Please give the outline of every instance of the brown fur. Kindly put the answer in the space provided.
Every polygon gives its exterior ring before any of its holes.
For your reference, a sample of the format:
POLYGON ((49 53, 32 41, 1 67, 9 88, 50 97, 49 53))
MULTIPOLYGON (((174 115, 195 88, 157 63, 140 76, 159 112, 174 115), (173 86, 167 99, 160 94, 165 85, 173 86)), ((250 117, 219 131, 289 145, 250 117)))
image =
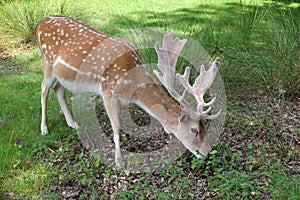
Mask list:
POLYGON ((171 98, 157 83, 150 75, 140 55, 134 45, 122 39, 113 37, 79 21, 71 18, 65 17, 54 16, 42 19, 36 27, 36 34, 40 51, 42 55, 44 67, 44 80, 42 84, 42 115, 41 130, 43 134, 47 134, 48 130, 46 122, 46 105, 49 88, 55 83, 55 90, 57 97, 67 121, 68 125, 74 128, 79 127, 73 119, 68 109, 64 96, 65 89, 71 90, 78 83, 83 84, 83 91, 77 91, 82 93, 91 92, 95 92, 92 87, 96 88, 100 85, 102 98, 113 128, 116 151, 115 158, 117 163, 121 155, 119 143, 119 132, 120 126, 119 117, 120 107, 123 102, 128 103, 131 101, 138 104, 147 111, 173 133, 188 149, 194 153, 200 149, 205 137, 205 125, 203 119, 189 117, 186 121, 180 122, 180 118, 187 114, 178 104, 175 100, 171 98), (195 137, 191 132, 191 128, 197 128, 201 132, 195 137))

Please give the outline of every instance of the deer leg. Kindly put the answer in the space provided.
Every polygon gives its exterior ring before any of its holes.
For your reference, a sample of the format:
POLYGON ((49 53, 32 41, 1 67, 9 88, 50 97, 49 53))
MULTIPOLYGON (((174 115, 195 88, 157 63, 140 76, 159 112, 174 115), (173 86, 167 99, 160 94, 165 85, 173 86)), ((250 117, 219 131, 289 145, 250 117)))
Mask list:
POLYGON ((65 97, 65 93, 66 89, 58 82, 56 82, 54 86, 54 90, 59 103, 66 120, 69 127, 77 129, 79 127, 77 123, 74 121, 72 116, 68 108, 68 106, 65 97))
POLYGON ((49 91, 51 87, 55 81, 55 78, 47 79, 45 77, 41 85, 42 92, 41 95, 42 115, 41 126, 41 131, 42 135, 47 135, 49 132, 47 126, 46 112, 47 104, 47 100, 49 92, 49 91))
POLYGON ((109 117, 112 127, 114 136, 115 150, 115 162, 117 166, 120 166, 121 157, 120 142, 120 137, 119 133, 120 127, 120 105, 118 99, 115 97, 110 96, 105 98, 103 98, 104 105, 106 109, 106 111, 109 117))

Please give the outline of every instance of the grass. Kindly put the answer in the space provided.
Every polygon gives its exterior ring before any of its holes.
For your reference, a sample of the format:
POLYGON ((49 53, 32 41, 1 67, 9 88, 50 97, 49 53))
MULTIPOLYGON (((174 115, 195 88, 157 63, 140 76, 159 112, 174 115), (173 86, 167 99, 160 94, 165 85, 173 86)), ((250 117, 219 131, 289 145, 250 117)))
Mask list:
POLYGON ((0 12, 0 17, 4 26, 1 26, 0 30, 2 34, 1 41, 0 49, 8 50, 12 50, 21 45, 22 45, 22 48, 26 48, 28 43, 35 43, 35 37, 34 32, 35 26, 41 18, 50 15, 70 15, 75 17, 79 17, 79 15, 81 19, 86 19, 87 14, 83 14, 87 11, 81 4, 80 8, 77 1, 62 0, 50 1, 38 0, 32 1, 28 0, 22 1, 1 1, 0 12))
POLYGON ((34 26, 42 17, 50 15, 65 15, 75 17, 95 26, 104 31, 114 34, 133 28, 150 27, 159 27, 173 30, 197 40, 209 53, 213 57, 221 53, 224 57, 224 64, 223 77, 228 78, 231 84, 238 85, 243 83, 247 85, 254 84, 268 89, 272 92, 283 93, 287 96, 299 96, 299 62, 299 14, 296 2, 284 6, 279 3, 264 3, 260 1, 221 1, 217 4, 213 1, 207 1, 199 3, 195 1, 176 3, 172 1, 167 2, 155 1, 149 1, 143 4, 125 0, 118 2, 109 3, 103 2, 101 8, 95 9, 91 5, 97 5, 97 1, 92 1, 88 3, 75 1, 71 3, 67 0, 47 1, 40 0, 38 1, 5 1, 0 8, 0 17, 3 25, 0 30, 3 34, 0 40, 0 49, 8 50, 10 48, 15 50, 18 45, 22 44, 23 48, 30 42, 35 43, 34 26))
MULTIPOLYGON (((299 3, 251 1, 162 1, 130 1, 126 0, 112 1, 74 1, 64 0, 46 1, 42 0, 28 1, 11 0, 0 2, 0 54, 4 56, 0 63, 0 199, 57 199, 71 195, 66 188, 63 195, 59 189, 71 183, 84 188, 79 191, 78 199, 97 198, 107 198, 114 193, 114 199, 146 199, 149 195, 155 199, 163 198, 182 199, 190 198, 195 199, 203 197, 221 199, 239 198, 244 199, 297 199, 300 193, 299 170, 286 167, 285 163, 295 163, 299 153, 299 147, 289 146, 294 140, 289 140, 289 134, 278 136, 278 132, 287 133, 290 126, 284 126, 284 119, 277 124, 276 117, 285 112, 283 107, 278 113, 268 110, 268 102, 256 105, 246 104, 248 98, 252 98, 252 94, 268 96, 281 102, 299 101, 300 82, 299 9, 299 3), (51 92, 48 111, 51 134, 46 137, 40 136, 40 84, 42 80, 41 60, 35 49, 34 26, 42 17, 55 14, 76 17, 108 33, 116 34, 129 29, 147 27, 158 27, 168 30, 174 30, 180 34, 200 42, 212 57, 220 56, 222 60, 221 72, 229 98, 229 118, 225 128, 233 139, 219 144, 207 159, 199 160, 189 156, 180 158, 177 162, 159 171, 134 174, 127 172, 118 172, 112 167, 103 166, 98 158, 80 148, 76 132, 67 127, 54 94, 51 92), (260 147, 255 146, 255 140, 264 141, 260 147), (229 142, 235 140, 232 146, 229 142)), ((156 57, 145 50, 142 55, 148 63, 155 63, 156 57)), ((294 128, 291 135, 299 140, 300 129, 294 128)), ((299 110, 295 109, 295 113, 299 115, 299 110)))

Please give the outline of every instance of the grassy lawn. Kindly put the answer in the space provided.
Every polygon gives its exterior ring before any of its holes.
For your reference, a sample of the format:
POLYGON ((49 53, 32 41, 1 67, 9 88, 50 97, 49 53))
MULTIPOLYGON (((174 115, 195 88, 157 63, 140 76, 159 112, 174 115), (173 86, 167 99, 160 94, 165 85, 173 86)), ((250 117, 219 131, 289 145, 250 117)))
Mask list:
MULTIPOLYGON (((115 1, 100 0, 80 1, 61 0, 47 1, 42 0, 28 1, 11 0, 0 2, 0 183, 0 199, 152 199, 299 199, 300 193, 300 127, 299 123, 300 113, 299 107, 300 97, 300 3, 283 1, 192 0, 140 1, 119 0, 115 1), (36 42, 33 34, 34 26, 42 17, 55 14, 75 17, 113 35, 129 29, 149 27, 159 27, 167 31, 172 30, 181 35, 198 41, 212 57, 220 56, 222 63, 221 74, 226 88, 227 98, 227 114, 225 128, 219 142, 207 159, 199 160, 187 152, 174 163, 161 170, 136 174, 128 171, 118 171, 112 166, 105 166, 99 159, 85 149, 78 138, 77 132, 68 128, 52 90, 48 100, 48 127, 51 127, 51 134, 45 137, 40 134, 41 104, 40 97, 42 76, 41 59, 37 53, 36 42)), ((153 59, 152 54, 147 51, 141 53, 145 61, 153 59)))

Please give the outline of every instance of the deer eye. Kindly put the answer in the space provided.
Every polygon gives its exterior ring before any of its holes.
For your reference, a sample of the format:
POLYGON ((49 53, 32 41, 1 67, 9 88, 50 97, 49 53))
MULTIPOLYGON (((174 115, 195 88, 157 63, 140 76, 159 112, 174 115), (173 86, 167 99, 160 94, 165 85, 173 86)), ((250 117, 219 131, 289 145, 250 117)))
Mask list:
POLYGON ((197 128, 191 128, 191 132, 194 134, 198 135, 199 132, 197 128))

